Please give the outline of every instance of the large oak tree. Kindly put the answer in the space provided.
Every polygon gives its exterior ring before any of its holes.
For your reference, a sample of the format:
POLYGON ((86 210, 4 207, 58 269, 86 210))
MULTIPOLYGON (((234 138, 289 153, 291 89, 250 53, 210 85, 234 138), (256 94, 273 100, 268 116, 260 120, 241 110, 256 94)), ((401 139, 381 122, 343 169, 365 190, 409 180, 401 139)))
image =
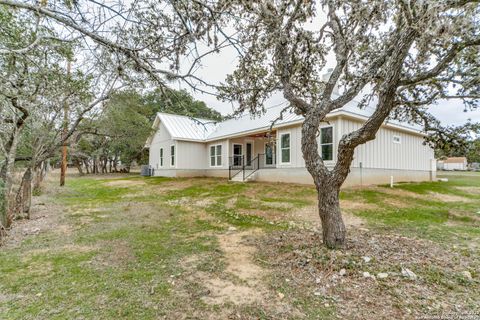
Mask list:
POLYGON ((374 139, 378 130, 389 117, 424 124, 426 130, 438 129, 438 123, 426 108, 440 99, 462 99, 468 108, 475 107, 479 98, 480 74, 479 69, 480 21, 480 7, 477 1, 459 0, 383 0, 361 1, 333 0, 314 1, 294 0, 264 0, 260 1, 228 1, 230 5, 228 15, 237 17, 235 24, 244 49, 235 72, 228 77, 223 96, 238 101, 242 110, 261 111, 266 100, 276 92, 281 92, 294 112, 303 116, 301 148, 307 169, 312 176, 318 192, 318 205, 323 231, 323 241, 330 248, 340 247, 345 243, 346 231, 339 205, 339 190, 349 173, 356 147, 374 139), (359 129, 343 136, 338 143, 337 161, 333 167, 327 167, 318 151, 318 127, 328 114, 352 101, 360 101, 359 108, 370 102, 374 107, 374 112, 359 129))

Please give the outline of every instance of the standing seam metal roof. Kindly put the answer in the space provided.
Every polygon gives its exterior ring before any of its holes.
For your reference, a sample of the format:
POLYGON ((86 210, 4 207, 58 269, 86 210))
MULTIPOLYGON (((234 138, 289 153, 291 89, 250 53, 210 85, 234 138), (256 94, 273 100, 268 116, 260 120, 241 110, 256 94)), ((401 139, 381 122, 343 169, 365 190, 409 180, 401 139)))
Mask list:
MULTIPOLYGON (((163 123, 171 135, 173 139, 186 140, 202 141, 219 139, 223 137, 264 129, 268 129, 275 120, 275 126, 283 125, 304 120, 302 116, 296 114, 289 110, 284 112, 281 119, 278 119, 284 106, 281 105, 273 107, 267 108, 263 114, 254 116, 248 113, 242 115, 222 122, 216 122, 212 120, 196 118, 178 115, 162 113, 158 113, 159 120, 163 123)), ((369 117, 373 112, 372 108, 360 109, 357 106, 357 102, 352 101, 340 109, 333 111, 330 115, 343 111, 349 112, 350 114, 362 117, 369 117)), ((410 130, 421 131, 421 128, 402 122, 389 120, 388 123, 400 126, 410 130)))

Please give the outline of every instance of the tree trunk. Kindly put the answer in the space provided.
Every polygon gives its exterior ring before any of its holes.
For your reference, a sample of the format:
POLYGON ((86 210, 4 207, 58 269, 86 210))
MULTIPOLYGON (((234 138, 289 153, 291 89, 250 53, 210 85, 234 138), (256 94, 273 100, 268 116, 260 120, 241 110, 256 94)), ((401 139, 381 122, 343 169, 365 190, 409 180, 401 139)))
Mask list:
POLYGON ((37 167, 34 171, 33 186, 33 193, 35 194, 39 194, 41 190, 41 185, 43 178, 43 172, 44 164, 42 163, 41 165, 37 167))
POLYGON ((89 164, 88 160, 84 160, 85 169, 87 174, 88 174, 90 173, 89 164))
POLYGON ((15 158, 21 131, 25 123, 23 122, 12 134, 9 144, 8 152, 6 156, 4 164, 0 171, 0 220, 0 229, 6 229, 10 228, 14 216, 15 206, 15 195, 13 191, 14 187, 13 187, 15 163, 15 158))
POLYGON ((78 170, 80 175, 83 176, 84 174, 82 166, 82 164, 81 160, 77 159, 74 159, 75 166, 77 167, 77 171, 78 170))
POLYGON ((344 245, 346 234, 345 226, 342 218, 339 201, 339 190, 333 187, 332 188, 322 189, 318 194, 318 200, 319 214, 321 219, 322 225, 323 243, 329 248, 339 248, 344 245))
POLYGON ((15 210, 15 214, 27 213, 26 218, 30 218, 31 199, 32 193, 32 171, 29 166, 25 172, 22 178, 16 197, 15 210))
POLYGON ((94 155, 93 160, 92 173, 95 174, 97 173, 97 166, 96 161, 97 163, 96 159, 96 155, 95 157, 94 155))

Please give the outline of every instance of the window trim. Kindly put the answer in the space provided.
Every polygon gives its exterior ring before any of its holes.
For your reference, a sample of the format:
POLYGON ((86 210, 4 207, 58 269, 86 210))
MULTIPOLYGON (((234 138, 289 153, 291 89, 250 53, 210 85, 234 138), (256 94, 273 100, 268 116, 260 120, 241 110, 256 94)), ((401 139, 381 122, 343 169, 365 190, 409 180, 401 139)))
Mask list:
POLYGON ((210 146, 209 144, 208 157, 209 163, 209 167, 215 168, 216 167, 222 167, 223 163, 223 154, 222 156, 223 150, 223 145, 221 144, 211 144, 210 146), (214 156, 213 154, 215 165, 212 166, 211 161, 212 156, 211 154, 211 150, 212 146, 214 149, 214 156), (220 154, 218 155, 217 152, 217 147, 220 146, 221 148, 222 149, 220 154), (220 160, 221 164, 219 166, 218 164, 218 156, 219 156, 220 156, 221 162, 220 160))
POLYGON ((171 144, 170 147, 170 167, 176 168, 176 148, 175 144, 171 144), (172 151, 172 146, 173 148, 173 154, 172 151))
POLYGON ((290 165, 291 163, 292 153, 291 151, 292 147, 292 143, 291 138, 292 136, 290 131, 284 131, 286 132, 279 133, 279 143, 280 141, 279 156, 280 160, 279 164, 286 165, 290 165), (287 162, 283 162, 282 153, 282 152, 284 148, 282 146, 282 137, 285 135, 289 135, 289 148, 288 146, 289 154, 289 161, 287 162))
POLYGON ((393 135, 393 138, 392 139, 393 143, 397 144, 401 144, 401 136, 399 135, 393 135), (398 138, 398 141, 396 141, 396 138, 398 138))
POLYGON ((319 130, 319 142, 318 140, 319 146, 319 150, 320 156, 325 163, 333 163, 335 160, 336 155, 335 150, 335 128, 333 124, 332 125, 328 125, 320 127, 319 130), (321 143, 321 130, 326 128, 332 128, 332 142, 330 143, 321 143), (332 159, 330 160, 324 160, 322 156, 322 146, 325 145, 329 145, 331 144, 332 146, 332 159))
POLYGON ((160 168, 164 167, 164 148, 162 148, 164 147, 160 148, 159 153, 159 166, 160 168))

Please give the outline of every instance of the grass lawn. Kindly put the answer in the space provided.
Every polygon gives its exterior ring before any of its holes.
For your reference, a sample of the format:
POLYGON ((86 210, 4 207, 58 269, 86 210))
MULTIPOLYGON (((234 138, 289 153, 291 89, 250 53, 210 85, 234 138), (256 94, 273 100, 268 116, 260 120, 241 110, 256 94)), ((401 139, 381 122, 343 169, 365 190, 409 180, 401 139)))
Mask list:
POLYGON ((342 206, 348 230, 348 241, 345 249, 333 251, 321 247, 321 231, 317 214, 315 188, 308 186, 267 183, 229 183, 223 179, 203 178, 188 179, 144 178, 136 176, 70 177, 65 188, 56 187, 55 174, 50 177, 43 194, 35 198, 32 220, 18 221, 0 249, 0 319, 345 319, 408 319, 426 316, 480 314, 480 175, 448 175, 448 182, 398 184, 394 189, 384 186, 345 189, 341 194, 342 206), (415 275, 406 277, 407 269, 415 275))

